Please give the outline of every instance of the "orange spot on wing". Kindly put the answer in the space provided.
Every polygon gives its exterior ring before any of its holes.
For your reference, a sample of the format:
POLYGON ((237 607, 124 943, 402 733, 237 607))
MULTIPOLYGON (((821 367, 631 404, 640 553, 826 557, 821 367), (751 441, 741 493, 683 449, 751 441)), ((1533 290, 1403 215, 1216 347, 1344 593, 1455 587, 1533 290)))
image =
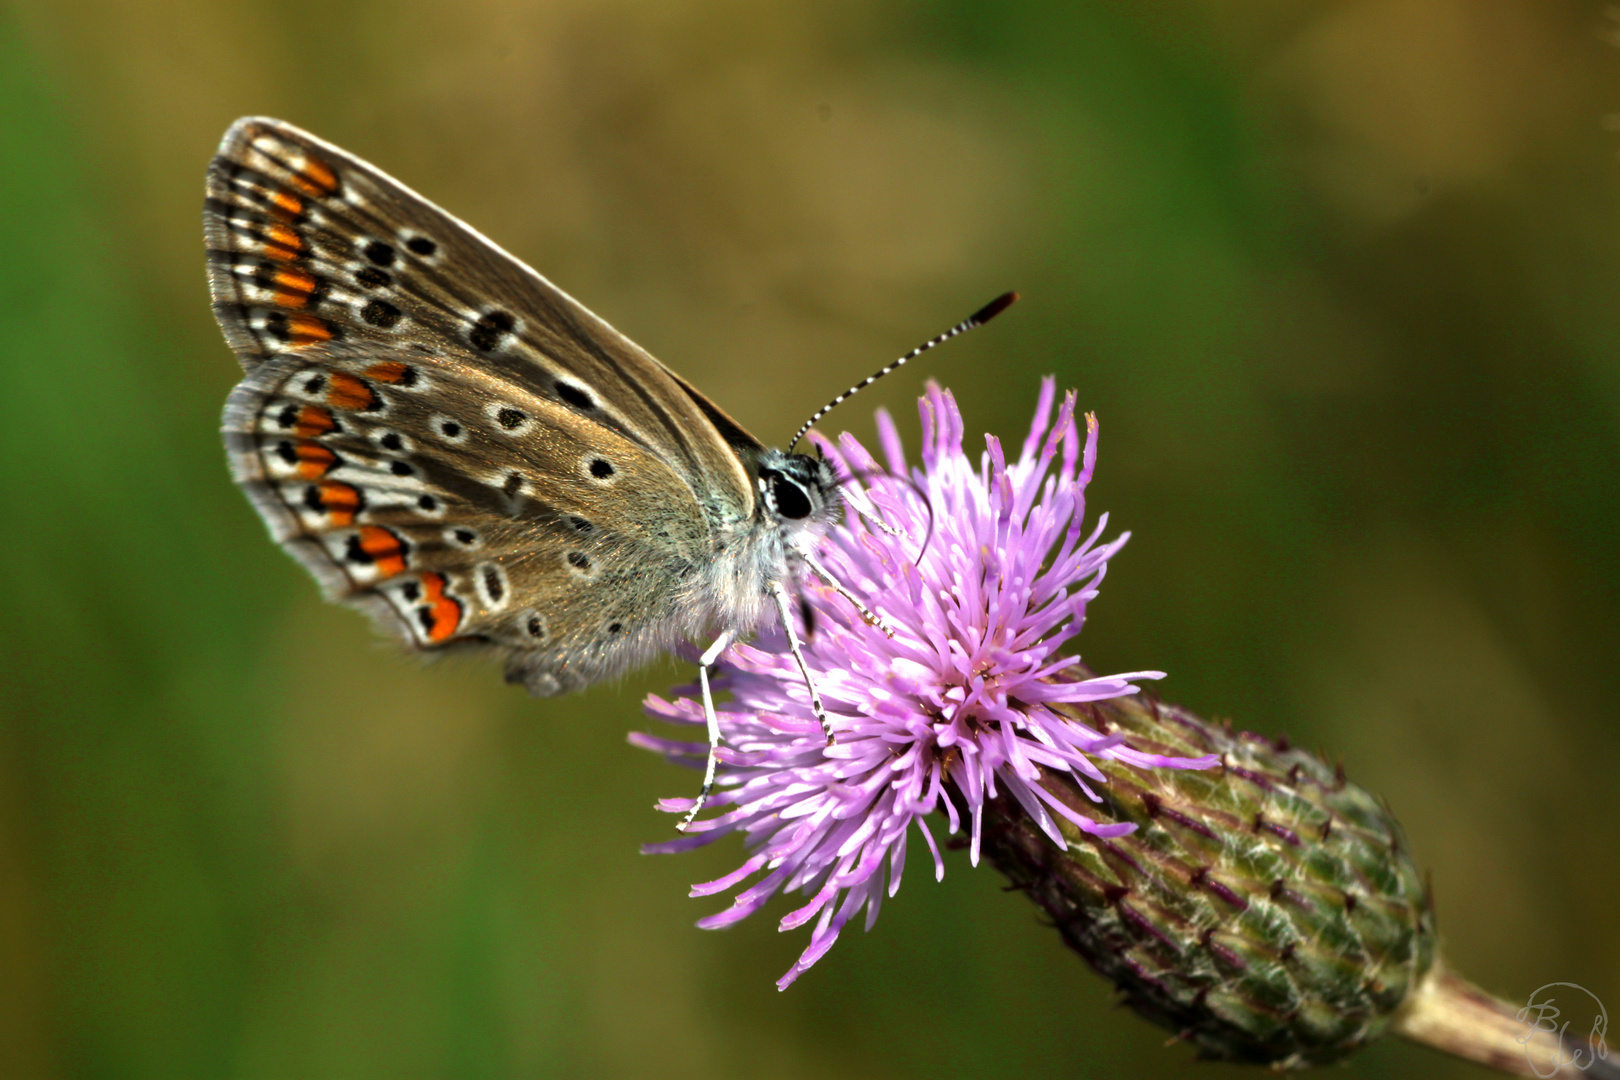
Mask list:
POLYGON ((445 593, 446 579, 442 574, 429 573, 421 575, 424 593, 424 606, 428 613, 426 631, 430 642, 443 642, 453 635, 462 620, 463 608, 461 602, 445 593))
POLYGON ((359 529, 358 541, 360 549, 371 558, 379 576, 384 579, 398 574, 407 569, 403 541, 389 529, 379 526, 364 526, 359 529))
POLYGON ((283 191, 275 191, 270 193, 270 200, 273 205, 272 213, 289 218, 294 218, 303 212, 303 201, 290 193, 283 191))
POLYGON ((335 335, 328 324, 317 318, 305 315, 289 317, 287 328, 289 344, 295 347, 304 347, 332 339, 335 335))
POLYGON ((293 182, 308 195, 320 197, 334 194, 338 189, 338 183, 335 174, 329 166, 316 157, 306 156, 302 169, 291 177, 293 182))
POLYGON ((338 459, 336 454, 325 446, 309 441, 299 441, 293 449, 297 459, 297 472, 300 477, 307 480, 318 480, 337 465, 338 459))
POLYGON ((313 405, 305 405, 300 410, 293 429, 295 435, 305 438, 315 438, 329 433, 335 429, 337 425, 335 420, 329 411, 322 407, 313 405))
POLYGON ((319 485, 319 500, 322 507, 329 516, 331 524, 335 527, 346 527, 352 524, 363 500, 358 489, 346 483, 331 481, 319 485))
POLYGON ((327 401, 336 408, 352 411, 364 410, 372 407, 378 402, 375 393, 364 381, 352 375, 342 372, 334 372, 329 376, 327 401))
POLYGON ((274 299, 275 304, 283 307, 300 308, 306 304, 317 285, 317 280, 311 275, 296 268, 285 268, 276 272, 273 279, 278 290, 274 299))
POLYGON ((398 361, 388 361, 374 364, 365 370, 365 375, 377 381, 391 384, 395 384, 404 380, 410 370, 409 365, 398 361))
POLYGON ((289 261, 298 257, 303 252, 304 246, 302 239, 293 229, 281 224, 272 224, 266 228, 264 235, 265 248, 264 253, 267 257, 281 261, 289 261))

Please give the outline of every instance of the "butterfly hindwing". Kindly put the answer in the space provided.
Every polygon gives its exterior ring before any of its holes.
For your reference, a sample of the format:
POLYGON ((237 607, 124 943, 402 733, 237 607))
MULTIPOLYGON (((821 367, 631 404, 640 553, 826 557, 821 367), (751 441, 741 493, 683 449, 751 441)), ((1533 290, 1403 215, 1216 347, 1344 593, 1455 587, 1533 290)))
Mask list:
POLYGON ((540 694, 576 688, 621 669, 702 625, 699 578, 717 528, 754 514, 748 476, 727 441, 725 416, 613 329, 470 229, 363 162, 279 122, 251 119, 234 125, 210 169, 205 225, 216 313, 247 374, 226 406, 225 433, 234 471, 277 538, 311 570, 329 596, 357 605, 418 649, 487 643, 509 653, 509 673, 540 694))

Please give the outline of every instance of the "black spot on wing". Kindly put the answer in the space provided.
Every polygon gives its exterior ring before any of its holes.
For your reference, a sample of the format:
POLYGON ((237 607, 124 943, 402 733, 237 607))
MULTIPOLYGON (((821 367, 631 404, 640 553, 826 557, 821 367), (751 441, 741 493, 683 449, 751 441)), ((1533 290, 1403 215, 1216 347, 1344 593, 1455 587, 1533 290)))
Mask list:
POLYGON ((657 419, 690 469, 696 470, 699 461, 695 449, 681 426, 662 404, 637 380, 631 376, 619 359, 601 345, 597 339, 580 325, 573 312, 561 303, 547 305, 548 322, 564 330, 575 345, 617 376, 621 383, 638 397, 649 414, 657 419))
POLYGON ((473 325, 469 331, 469 339, 475 348, 485 352, 492 351, 508 336, 513 332, 516 322, 513 316, 505 311, 495 310, 482 315, 473 325))
POLYGON ((582 410, 591 410, 595 408, 595 403, 590 394, 583 389, 573 384, 559 380, 555 385, 558 396, 567 404, 582 410))
POLYGON ((361 318, 366 322, 381 329, 391 329, 401 320, 402 312, 398 307, 388 301, 380 299, 372 299, 361 310, 361 318))

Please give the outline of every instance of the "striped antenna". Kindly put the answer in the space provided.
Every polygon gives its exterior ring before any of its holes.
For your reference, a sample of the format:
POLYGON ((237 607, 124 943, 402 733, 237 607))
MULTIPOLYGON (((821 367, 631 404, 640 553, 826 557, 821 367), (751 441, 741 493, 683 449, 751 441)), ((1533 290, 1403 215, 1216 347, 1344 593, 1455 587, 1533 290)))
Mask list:
POLYGON ((861 390, 928 350, 989 321, 1019 299, 1019 293, 1008 291, 987 304, 965 320, 939 335, 925 342, 837 396, 819 410, 796 432, 787 449, 791 455, 794 447, 815 424, 834 408, 861 390))

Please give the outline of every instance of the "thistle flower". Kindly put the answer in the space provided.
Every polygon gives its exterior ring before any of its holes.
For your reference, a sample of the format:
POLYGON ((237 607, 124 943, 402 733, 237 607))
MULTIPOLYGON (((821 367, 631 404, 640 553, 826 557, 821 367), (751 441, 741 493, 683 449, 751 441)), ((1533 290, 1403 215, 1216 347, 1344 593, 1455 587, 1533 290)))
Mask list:
MULTIPOLYGON (((1106 514, 1089 533, 1083 529, 1084 493, 1096 463, 1097 424, 1088 413, 1082 442, 1071 391, 1052 420, 1056 384, 1047 378, 1019 458, 1008 464, 999 441, 989 436, 977 468, 963 452, 963 420, 951 395, 931 384, 922 402, 922 468, 908 469, 896 429, 885 412, 877 417, 886 470, 851 436, 817 445, 850 479, 850 500, 894 529, 891 534, 853 513, 826 538, 820 558, 896 632, 892 639, 813 577, 802 584, 816 630, 805 654, 833 723, 836 741, 828 746, 810 709, 806 687, 779 634, 728 650, 720 669, 734 700, 718 711, 724 744, 714 804, 724 812, 695 822, 682 838, 646 847, 650 853, 688 850, 737 831, 750 852, 736 871, 693 888, 692 896, 707 896, 743 886, 728 909, 700 920, 702 928, 726 927, 756 912, 778 892, 806 892, 810 901, 780 919, 784 931, 815 921, 809 946, 777 985, 783 989, 831 948, 845 924, 864 909, 870 930, 884 896, 897 892, 913 824, 929 848, 937 881, 945 868, 927 816, 942 810, 951 834, 967 825, 972 862, 978 862, 986 803, 1008 796, 1058 850, 1068 846, 1063 832, 1103 839, 1129 834, 1135 823, 1098 821, 1042 784, 1043 776, 1062 773, 1093 802, 1106 778, 1098 762, 1184 769, 1209 769, 1218 758, 1174 756, 1135 749, 1120 732, 1106 733, 1073 716, 1073 706, 1137 693, 1136 681, 1163 677, 1153 670, 1092 677, 1059 651, 1078 634, 1107 568, 1129 534, 1102 543, 1106 514)), ((703 726, 702 705, 691 693, 672 701, 649 697, 648 714, 678 724, 703 726)), ((706 744, 637 734, 631 741, 687 765, 703 762, 706 744)), ((690 808, 690 799, 667 799, 659 807, 674 814, 690 808)))

